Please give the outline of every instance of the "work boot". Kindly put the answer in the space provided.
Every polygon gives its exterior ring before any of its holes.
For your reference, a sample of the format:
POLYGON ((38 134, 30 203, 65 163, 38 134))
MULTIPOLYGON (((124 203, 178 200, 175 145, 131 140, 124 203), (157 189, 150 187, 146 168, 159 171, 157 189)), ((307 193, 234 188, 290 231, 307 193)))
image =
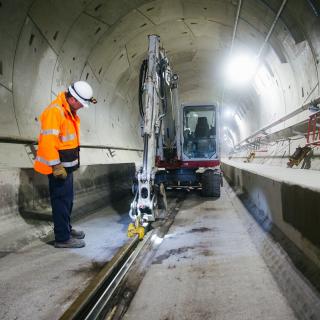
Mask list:
POLYGON ((80 248, 85 247, 85 242, 83 240, 74 238, 70 238, 70 239, 64 242, 55 242, 55 247, 58 248, 80 248))
POLYGON ((71 234, 72 238, 79 239, 83 239, 85 238, 85 234, 84 231, 80 230, 71 229, 71 234))

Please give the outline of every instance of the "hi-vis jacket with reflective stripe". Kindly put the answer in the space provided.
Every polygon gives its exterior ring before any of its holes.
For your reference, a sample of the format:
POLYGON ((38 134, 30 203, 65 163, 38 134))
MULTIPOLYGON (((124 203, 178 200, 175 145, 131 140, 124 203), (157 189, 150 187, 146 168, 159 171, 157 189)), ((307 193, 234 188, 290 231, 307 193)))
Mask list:
POLYGON ((76 170, 79 166, 79 147, 80 143, 79 139, 80 119, 76 114, 71 112, 70 106, 67 102, 64 91, 58 95, 58 96, 43 112, 40 117, 41 125, 41 129, 39 137, 37 156, 34 165, 34 169, 39 172, 47 175, 52 173, 52 166, 61 163, 64 167, 76 170))

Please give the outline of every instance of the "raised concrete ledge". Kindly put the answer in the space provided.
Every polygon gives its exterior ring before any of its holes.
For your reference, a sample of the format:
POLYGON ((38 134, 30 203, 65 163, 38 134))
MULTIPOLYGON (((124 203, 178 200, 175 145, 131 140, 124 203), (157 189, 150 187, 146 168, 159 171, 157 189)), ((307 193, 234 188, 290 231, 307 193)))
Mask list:
POLYGON ((309 273, 310 278, 306 275, 316 286, 320 290, 320 204, 320 172, 304 170, 298 170, 282 168, 224 160, 223 167, 225 177, 236 191, 239 197, 251 213, 264 229, 275 237, 277 242, 283 246, 298 268, 303 272, 309 273))
POLYGON ((296 185, 313 190, 320 193, 320 171, 310 170, 295 168, 287 168, 267 165, 248 163, 237 161, 223 159, 223 164, 231 166, 268 178, 276 181, 286 183, 290 185, 296 185))

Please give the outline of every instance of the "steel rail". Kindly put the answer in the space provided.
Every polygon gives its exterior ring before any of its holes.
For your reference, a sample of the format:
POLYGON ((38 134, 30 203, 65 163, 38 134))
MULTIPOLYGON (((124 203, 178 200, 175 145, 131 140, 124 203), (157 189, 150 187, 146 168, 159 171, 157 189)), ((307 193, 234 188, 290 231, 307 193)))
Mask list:
POLYGON ((106 314, 107 308, 109 303, 116 291, 118 287, 128 272, 129 272, 130 268, 135 261, 140 252, 150 237, 153 232, 149 232, 144 238, 141 246, 136 248, 121 267, 106 289, 101 295, 92 308, 85 318, 85 320, 95 320, 99 319, 106 314))
POLYGON ((185 195, 178 197, 172 202, 172 206, 168 212, 168 217, 160 227, 159 226, 145 235, 143 240, 139 242, 138 235, 124 245, 110 261, 94 278, 75 301, 71 305, 62 316, 59 320, 82 320, 111 319, 112 315, 122 306, 125 298, 125 306, 129 303, 125 294, 129 282, 130 292, 134 294, 137 290, 141 282, 144 275, 141 271, 141 262, 144 270, 152 263, 152 259, 161 243, 154 239, 163 239, 173 222, 176 215, 179 210, 179 204, 185 197, 185 195))
POLYGON ((112 259, 99 273, 62 316, 59 320, 94 320, 103 318, 107 313, 110 306, 110 302, 122 281, 129 271, 141 251, 150 238, 153 232, 150 232, 145 235, 144 239, 140 243, 138 236, 136 236, 121 248, 118 252, 112 259))
MULTIPOLYGON (((111 295, 107 293, 110 292, 110 288, 113 288, 110 293, 114 293, 115 281, 119 272, 123 275, 123 269, 129 261, 131 266, 133 257, 136 257, 134 251, 139 242, 138 236, 136 236, 122 247, 112 259, 97 275, 80 295, 71 305, 61 317, 60 320, 72 320, 95 319, 101 310, 101 306, 104 307, 106 303, 101 303, 101 297, 104 297, 104 302, 109 300, 111 295)), ((127 267, 125 271, 129 271, 127 267)))

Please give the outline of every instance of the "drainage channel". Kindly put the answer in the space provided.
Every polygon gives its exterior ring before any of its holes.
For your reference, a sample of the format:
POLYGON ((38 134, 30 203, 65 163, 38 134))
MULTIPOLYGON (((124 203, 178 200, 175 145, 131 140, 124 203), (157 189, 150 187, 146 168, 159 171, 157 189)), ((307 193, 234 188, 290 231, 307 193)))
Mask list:
POLYGON ((175 217, 179 210, 179 203, 185 198, 180 196, 176 199, 172 199, 167 218, 156 225, 155 228, 147 233, 142 241, 139 241, 138 236, 134 237, 123 246, 112 259, 99 273, 62 316, 59 320, 85 320, 108 319, 117 319, 119 314, 123 315, 135 293, 157 250, 164 236, 167 232, 173 222, 175 217), (129 277, 132 272, 133 276, 129 277))

